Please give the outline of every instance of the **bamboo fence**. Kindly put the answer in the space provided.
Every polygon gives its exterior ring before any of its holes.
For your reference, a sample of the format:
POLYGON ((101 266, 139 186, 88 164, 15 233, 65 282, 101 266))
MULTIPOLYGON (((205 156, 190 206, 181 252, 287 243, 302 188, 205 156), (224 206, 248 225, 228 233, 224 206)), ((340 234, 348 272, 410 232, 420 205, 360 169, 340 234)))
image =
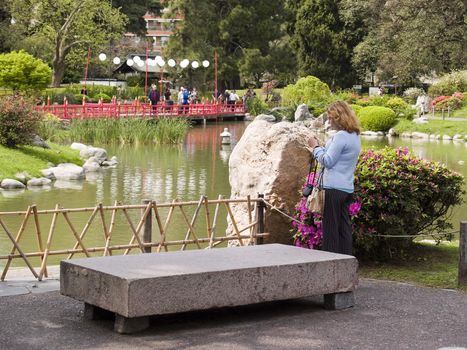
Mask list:
POLYGON ((100 203, 94 207, 80 208, 62 208, 58 204, 52 210, 38 210, 36 205, 31 205, 24 211, 0 212, 0 235, 4 233, 11 244, 10 254, 0 256, 0 264, 4 263, 3 271, 0 280, 4 281, 14 259, 21 260, 39 281, 48 276, 47 267, 49 257, 58 255, 70 259, 77 254, 84 257, 119 254, 159 252, 171 249, 210 249, 228 241, 236 240, 240 245, 260 244, 265 235, 263 220, 265 207, 262 195, 255 199, 249 197, 242 199, 223 199, 221 195, 215 200, 210 200, 204 195, 197 201, 180 201, 176 199, 169 203, 160 204, 147 199, 138 205, 123 205, 117 202, 112 206, 104 206, 100 203), (232 210, 232 204, 241 204, 247 207, 249 223, 240 228, 232 210), (226 213, 233 231, 232 235, 219 234, 217 230, 222 207, 226 213), (57 235, 57 221, 60 217, 64 222, 60 231, 60 235, 65 235, 65 231, 69 231, 70 239, 67 247, 54 248, 57 235), (183 239, 170 239, 175 234, 169 230, 178 213, 179 222, 184 223, 186 231, 183 239), (90 247, 85 238, 93 225, 93 231, 99 231, 100 242, 90 247), (21 217, 16 232, 5 222, 12 216, 21 217), (85 215, 84 226, 79 230, 73 220, 75 214, 85 215), (36 251, 26 251, 26 244, 22 247, 24 239, 35 240, 36 251), (113 243, 113 237, 126 237, 127 244, 113 243), (38 267, 33 266, 32 258, 38 260, 38 267), (47 220, 48 233, 42 229, 47 220), (191 219, 189 214, 192 210, 191 219))

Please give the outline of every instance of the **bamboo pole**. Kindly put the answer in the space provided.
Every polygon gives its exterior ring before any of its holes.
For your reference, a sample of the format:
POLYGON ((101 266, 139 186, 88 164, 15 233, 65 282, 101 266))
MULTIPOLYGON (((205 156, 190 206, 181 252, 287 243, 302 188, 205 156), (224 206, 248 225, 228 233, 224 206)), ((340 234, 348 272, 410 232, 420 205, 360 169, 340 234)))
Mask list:
MULTIPOLYGON (((110 237, 105 220, 105 216, 102 203, 99 203, 98 205, 99 209, 100 217, 101 215, 102 224, 104 232, 104 239, 105 241, 110 240, 110 237)), ((103 256, 107 255, 106 253, 110 254, 111 256, 111 252, 109 251, 107 252, 105 250, 103 256)))
POLYGON ((210 222, 210 220, 209 205, 207 196, 204 196, 205 212, 206 219, 207 233, 207 237, 210 238, 212 234, 211 230, 212 230, 210 222))
MULTIPOLYGON (((41 268, 38 280, 41 281, 45 270, 48 256, 48 252, 50 251, 53 235, 55 228, 57 218, 59 214, 58 212, 57 212, 53 214, 53 215, 50 228, 46 245, 46 248, 44 252, 44 258, 41 265, 41 268)), ((59 205, 57 204, 55 209, 58 209, 59 205)))
POLYGON ((136 229, 135 229, 130 217, 126 210, 127 209, 123 209, 123 212, 126 218, 129 223, 130 227, 132 231, 135 236, 138 243, 138 247, 139 247, 142 253, 144 253, 144 246, 143 246, 141 241, 137 233, 136 234, 136 229))
POLYGON ((76 240, 82 248, 84 252, 87 257, 90 257, 90 255, 86 248, 85 247, 78 233, 74 227, 71 221, 68 216, 68 213, 64 213, 66 212, 62 213, 72 232, 76 240))
MULTIPOLYGON (((249 223, 250 225, 252 221, 251 204, 251 200, 250 195, 247 195, 247 207, 249 223)), ((254 244, 253 239, 253 227, 251 227, 250 230, 250 238, 249 245, 254 244)))
MULTIPOLYGON (((18 245, 25 228, 26 224, 27 224, 31 209, 31 206, 28 206, 27 212, 23 219, 19 229, 16 236, 15 241, 18 245)), ((12 259, 8 259, 1 276, 0 278, 2 281, 4 280, 8 270, 12 261, 12 259)), ((14 254, 16 250, 16 246, 14 244, 12 248, 10 254, 14 254)))
MULTIPOLYGON (((209 244, 209 248, 212 248, 214 241, 215 234, 217 226, 217 221, 220 205, 220 203, 217 203, 216 206, 214 214, 213 223, 211 231, 211 238, 209 244)), ((218 195, 218 200, 220 200, 222 199, 222 195, 218 195)))
MULTIPOLYGON (((106 245, 107 249, 104 252, 104 256, 106 255, 110 255, 110 253, 108 249, 108 247, 110 244, 111 239, 113 230, 115 224, 115 220, 116 214, 117 209, 114 208, 112 211, 110 226, 109 231, 109 235, 106 240, 106 245)), ((116 200, 114 203, 114 206, 116 206, 118 202, 116 200)))
MULTIPOLYGON (((163 228, 160 216, 158 210, 156 201, 153 201, 153 209, 157 224, 159 229, 159 234, 161 240, 162 238, 162 236, 163 228)), ((167 252, 168 251, 167 246, 164 246, 164 250, 167 252)))
MULTIPOLYGON (((196 220, 200 209, 203 201, 203 196, 201 196, 192 218, 191 225, 189 225, 189 227, 185 236, 185 240, 187 240, 189 237, 190 230, 191 228, 194 224, 196 220)), ((186 246, 186 244, 184 244, 181 249, 181 250, 185 250, 186 246)), ((182 209, 182 213, 184 213, 183 211, 182 209)), ((180 207, 181 209, 183 208, 181 207, 180 207)))
MULTIPOLYGON (((196 218, 190 223, 186 214, 183 208, 184 207, 180 207, 183 217, 188 226, 188 232, 192 232, 191 233, 194 238, 196 242, 198 241, 198 239, 193 226, 196 219, 196 218)), ((197 243, 197 245, 200 250, 201 248, 201 246, 197 243)), ((188 236, 184 239, 188 239, 189 235, 188 233, 188 236)), ((182 250, 184 250, 185 246, 184 246, 182 250)))
MULTIPOLYGON (((9 231, 8 228, 4 222, 3 222, 0 217, 0 225, 2 226, 10 240, 11 240, 13 244, 16 248, 20 255, 20 257, 22 257, 28 267, 36 278, 40 278, 39 277, 34 269, 21 249, 18 244, 14 239, 12 235, 9 231)), ((2 279, 1 279, 2 281, 4 280, 2 279)))
MULTIPOLYGON (((41 252, 43 253, 44 251, 43 245, 41 232, 38 214, 37 213, 37 207, 34 203, 34 205, 32 205, 32 209, 34 216, 35 225, 36 229, 36 233, 38 242, 38 246, 41 252)), ((48 277, 48 275, 47 266, 46 269, 44 271, 44 276, 47 277, 48 277)), ((41 263, 42 265, 43 258, 43 254, 41 257, 41 263)))
MULTIPOLYGON (((82 241, 93 220, 99 208, 96 206, 93 211, 90 217, 87 221, 80 235, 80 238, 82 241)), ((77 248, 79 243, 77 242, 76 242, 73 249, 75 249, 77 248)), ((68 256, 68 260, 72 258, 74 254, 73 253, 68 256)))
MULTIPOLYGON (((235 232, 237 236, 240 237, 240 233, 237 226, 236 222, 230 207, 229 204, 230 203, 224 203, 228 212, 229 215, 232 221, 232 224, 234 228, 235 232)), ((244 245, 242 240, 239 238, 239 243, 242 247, 244 245)))
MULTIPOLYGON (((137 226, 135 234, 137 235, 139 235, 139 232, 143 226, 147 216, 152 206, 152 204, 150 201, 146 206, 146 208, 137 226)), ((136 238, 136 236, 134 235, 131 239, 129 244, 133 244, 135 239, 140 241, 140 237, 136 238)), ((126 255, 130 252, 131 248, 125 251, 124 255, 126 255)), ((145 247, 144 243, 143 245, 142 243, 143 247, 145 247)))
MULTIPOLYGON (((157 248, 157 252, 160 252, 160 249, 165 241, 166 237, 167 229, 174 211, 175 206, 173 205, 172 205, 169 210, 169 212, 166 218, 163 229, 161 237, 160 245, 157 248)), ((172 204, 174 204, 176 203, 176 199, 175 198, 172 202, 172 204)))

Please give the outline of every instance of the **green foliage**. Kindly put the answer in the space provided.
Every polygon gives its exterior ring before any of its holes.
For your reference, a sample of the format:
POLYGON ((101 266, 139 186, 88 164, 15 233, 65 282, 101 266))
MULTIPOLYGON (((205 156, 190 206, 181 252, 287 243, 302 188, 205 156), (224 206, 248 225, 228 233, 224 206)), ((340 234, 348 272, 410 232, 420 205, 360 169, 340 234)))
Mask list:
POLYGON ((412 240, 418 235, 429 232, 442 232, 448 229, 452 229, 452 225, 448 222, 448 216, 453 207, 463 202, 463 177, 459 174, 449 170, 445 165, 416 158, 406 150, 387 148, 381 151, 366 150, 360 156, 356 171, 356 186, 355 196, 361 203, 361 210, 354 219, 355 229, 354 233, 355 247, 359 256, 369 256, 380 260, 395 254, 400 254, 411 245, 412 240), (406 235, 414 238, 391 238, 377 237, 377 235, 387 235, 391 236, 406 235))
POLYGON ((129 32, 137 34, 142 35, 146 34, 146 22, 143 17, 147 12, 156 15, 160 15, 160 13, 163 8, 161 1, 151 0, 134 0, 130 1, 122 0, 112 0, 112 6, 117 9, 118 9, 128 17, 128 21, 125 28, 127 32, 129 32))
POLYGON ((118 119, 101 118, 95 119, 71 120, 69 135, 70 139, 80 141, 86 143, 112 143, 119 142, 124 144, 139 143, 178 143, 182 142, 189 128, 189 122, 185 119, 181 118, 169 119, 147 119, 127 118, 118 119))
POLYGON ((456 92, 463 92, 467 91, 467 70, 460 71, 455 71, 445 75, 436 83, 429 87, 428 92, 430 96, 434 97, 442 95, 451 95, 456 92))
POLYGON ((362 106, 356 104, 352 104, 350 105, 353 110, 357 116, 358 116, 360 112, 363 108, 362 106))
POLYGON ((424 95, 425 93, 423 89, 415 87, 411 87, 411 88, 406 89, 403 94, 404 98, 410 103, 415 104, 418 97, 424 95))
MULTIPOLYGON (((412 132, 416 131, 428 134, 439 135, 448 135, 452 137, 457 134, 463 135, 467 135, 467 122, 463 121, 437 120, 431 120, 426 124, 416 124, 410 121, 403 119, 399 119, 397 123, 394 127, 395 131, 399 134, 406 132, 412 132)), ((467 109, 462 113, 466 114, 467 109)), ((456 116, 455 112, 452 116, 456 116)))
POLYGON ((108 95, 104 93, 99 93, 93 96, 93 100, 95 100, 97 102, 101 100, 102 102, 107 103, 111 102, 111 97, 108 95))
POLYGON ((365 130, 378 131, 388 131, 396 122, 396 116, 393 110, 389 109, 391 108, 376 106, 369 106, 361 109, 358 115, 361 125, 365 130))
POLYGON ((0 86, 10 88, 16 91, 31 91, 44 89, 51 81, 51 70, 49 66, 40 60, 35 58, 24 51, 16 52, 15 51, 5 54, 0 54, 0 86))
POLYGON ((255 96, 252 100, 251 98, 246 101, 246 111, 252 115, 255 116, 267 112, 269 109, 267 104, 259 98, 255 96))
POLYGON ((331 95, 328 85, 317 78, 312 76, 306 76, 308 77, 300 78, 294 85, 289 85, 283 89, 282 94, 283 104, 286 106, 298 105, 304 103, 308 105, 315 105, 321 103, 326 103, 330 99, 331 95))
POLYGON ((41 119, 41 115, 36 111, 35 111, 31 102, 18 95, 0 98, 0 145, 8 147, 13 147, 30 142, 34 134, 37 133, 38 124, 41 119))
POLYGON ((386 107, 391 108, 395 113, 397 117, 403 117, 407 119, 412 120, 416 112, 416 110, 406 103, 402 98, 398 97, 393 97, 389 99, 388 99, 386 103, 386 107))

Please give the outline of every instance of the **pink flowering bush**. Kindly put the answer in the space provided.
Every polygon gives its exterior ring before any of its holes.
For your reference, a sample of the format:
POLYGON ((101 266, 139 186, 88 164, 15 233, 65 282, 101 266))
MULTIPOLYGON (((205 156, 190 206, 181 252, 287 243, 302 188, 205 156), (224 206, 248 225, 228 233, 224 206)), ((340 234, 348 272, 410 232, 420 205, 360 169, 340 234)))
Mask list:
MULTIPOLYGON (((349 208, 353 229, 355 254, 360 257, 382 259, 405 252, 410 246, 417 235, 436 232, 442 232, 453 228, 448 219, 453 207, 463 202, 463 177, 440 163, 423 160, 411 155, 407 149, 393 149, 388 147, 380 151, 368 150, 361 153, 356 170, 354 201, 349 208), (390 237, 385 236, 403 236, 408 236, 408 238, 390 237)), ((308 248, 319 247, 322 237, 321 216, 309 212, 306 208, 304 198, 296 207, 295 218, 304 224, 293 222, 294 243, 298 246, 308 248)))

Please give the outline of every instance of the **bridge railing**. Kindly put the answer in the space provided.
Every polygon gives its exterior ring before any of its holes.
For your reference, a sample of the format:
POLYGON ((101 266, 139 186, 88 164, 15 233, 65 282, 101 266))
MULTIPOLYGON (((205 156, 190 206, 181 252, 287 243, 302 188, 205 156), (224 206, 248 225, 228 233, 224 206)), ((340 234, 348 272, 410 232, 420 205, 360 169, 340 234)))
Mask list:
POLYGON ((0 212, 0 240, 3 252, 0 256, 0 265, 4 268, 0 278, 4 280, 13 262, 19 263, 28 267, 34 277, 40 280, 48 276, 47 267, 51 259, 57 264, 56 255, 63 258, 103 256, 134 253, 157 252, 178 249, 208 249, 234 239, 240 245, 249 245, 259 243, 269 234, 264 233, 264 201, 261 194, 258 198, 224 199, 220 196, 215 201, 203 196, 197 201, 182 201, 174 200, 170 203, 158 203, 148 200, 138 205, 124 205, 117 202, 112 206, 104 206, 100 203, 94 207, 80 208, 63 208, 57 205, 52 210, 38 210, 35 204, 22 211, 0 212), (240 223, 233 213, 232 206, 242 205, 248 211, 248 222, 240 223), (218 227, 226 228, 226 217, 233 233, 228 235, 218 227))
POLYGON ((50 113, 62 119, 111 118, 148 117, 154 118, 163 117, 185 117, 189 118, 244 114, 245 110, 244 104, 228 104, 206 103, 184 105, 163 103, 155 105, 144 103, 122 103, 114 100, 112 103, 84 103, 80 105, 71 105, 66 102, 62 105, 47 104, 40 106, 36 106, 36 109, 42 112, 50 113))

